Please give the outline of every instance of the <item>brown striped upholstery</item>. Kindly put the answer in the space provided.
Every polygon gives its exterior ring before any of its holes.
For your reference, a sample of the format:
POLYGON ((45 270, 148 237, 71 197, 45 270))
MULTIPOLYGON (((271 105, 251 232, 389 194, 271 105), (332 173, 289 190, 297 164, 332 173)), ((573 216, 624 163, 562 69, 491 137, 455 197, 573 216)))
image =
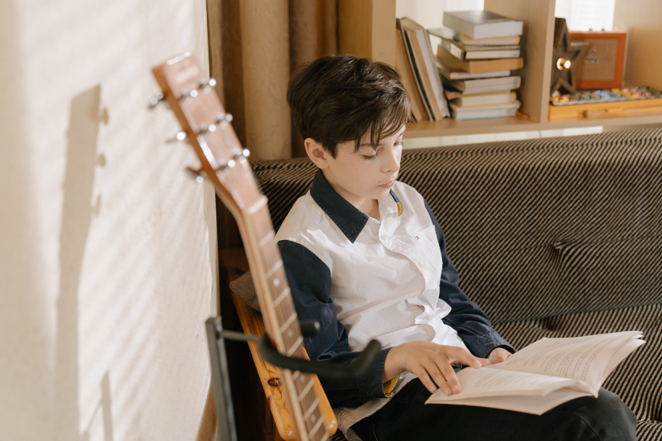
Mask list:
MULTIPOLYGON (((400 180, 417 188, 428 201, 446 234, 449 254, 460 272, 460 287, 484 308, 501 334, 519 348, 544 336, 572 336, 614 331, 637 329, 644 332, 647 343, 617 368, 604 385, 623 398, 639 417, 638 435, 640 440, 662 440, 662 371, 659 366, 662 354, 662 129, 642 129, 586 136, 545 139, 404 151, 400 180)), ((253 163, 254 172, 269 201, 274 227, 278 228, 294 201, 308 190, 315 168, 308 160, 294 160, 253 163)))

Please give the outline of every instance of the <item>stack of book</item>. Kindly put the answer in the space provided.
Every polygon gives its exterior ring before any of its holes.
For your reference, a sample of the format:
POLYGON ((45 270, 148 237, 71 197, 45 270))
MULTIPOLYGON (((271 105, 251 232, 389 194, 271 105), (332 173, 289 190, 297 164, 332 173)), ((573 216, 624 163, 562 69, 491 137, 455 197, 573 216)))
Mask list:
POLYGON ((441 80, 437 69, 436 62, 428 34, 423 26, 407 18, 396 19, 396 69, 400 75, 410 95, 412 112, 412 120, 417 121, 430 120, 437 121, 450 115, 441 80))
POLYGON ((436 65, 440 74, 453 118, 458 119, 475 119, 514 116, 521 105, 514 91, 521 85, 521 77, 512 74, 512 70, 517 70, 523 66, 519 45, 524 23, 489 11, 479 11, 453 11, 444 13, 443 28, 429 29, 430 34, 441 38, 437 53, 436 65))

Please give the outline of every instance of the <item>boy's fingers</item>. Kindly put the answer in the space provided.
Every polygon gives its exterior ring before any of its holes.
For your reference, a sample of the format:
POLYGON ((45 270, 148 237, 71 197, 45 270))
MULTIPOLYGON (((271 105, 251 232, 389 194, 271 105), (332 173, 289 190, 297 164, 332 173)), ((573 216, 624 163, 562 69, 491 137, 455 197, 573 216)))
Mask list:
POLYGON ((494 364, 503 362, 507 360, 511 354, 507 351, 500 348, 497 348, 491 352, 490 357, 489 356, 490 363, 494 364))
POLYGON ((426 366, 427 373, 431 376, 435 384, 448 396, 453 394, 452 388, 453 386, 448 380, 448 378, 442 370, 437 364, 432 363, 428 366, 426 366))
MULTIPOLYGON (((423 385, 427 388, 430 393, 432 393, 436 392, 437 388, 437 387, 434 382, 430 379, 429 375, 424 371, 421 372, 416 374, 423 385)), ((442 392, 446 393, 446 390, 442 388, 442 392)))
POLYGON ((473 356, 470 352, 462 348, 454 348, 457 350, 453 352, 453 357, 450 359, 451 363, 460 363, 467 366, 473 367, 477 369, 481 367, 489 365, 489 360, 473 356))
POLYGON ((447 382, 449 387, 452 389, 452 393, 456 394, 461 392, 461 387, 458 379, 453 368, 448 361, 440 365, 439 367, 447 382))

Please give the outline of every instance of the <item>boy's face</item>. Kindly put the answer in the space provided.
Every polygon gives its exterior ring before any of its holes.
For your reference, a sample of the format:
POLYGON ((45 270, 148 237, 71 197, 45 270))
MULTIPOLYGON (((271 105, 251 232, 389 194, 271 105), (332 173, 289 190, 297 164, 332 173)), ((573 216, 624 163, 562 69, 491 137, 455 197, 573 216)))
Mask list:
POLYGON ((380 144, 375 148, 371 147, 369 132, 362 137, 359 150, 355 152, 355 141, 350 141, 339 144, 334 158, 326 152, 322 161, 314 161, 322 170, 327 180, 338 193, 349 202, 360 210, 365 212, 374 205, 374 201, 387 196, 398 175, 402 152, 402 141, 405 125, 393 135, 380 140, 380 144))

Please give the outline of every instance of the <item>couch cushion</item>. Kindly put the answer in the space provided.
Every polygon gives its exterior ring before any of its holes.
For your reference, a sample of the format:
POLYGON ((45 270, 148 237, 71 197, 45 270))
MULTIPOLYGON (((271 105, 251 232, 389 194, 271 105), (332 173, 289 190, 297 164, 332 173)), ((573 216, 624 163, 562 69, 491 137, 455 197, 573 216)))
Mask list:
POLYGON ((580 313, 548 318, 506 323, 494 326, 498 332, 518 349, 545 337, 569 337, 632 330, 639 330, 643 332, 646 343, 629 356, 612 372, 603 385, 607 389, 619 395, 623 400, 635 413, 638 421, 637 434, 639 441, 662 441, 662 378, 660 374, 660 361, 662 357, 662 305, 649 305, 604 311, 580 313))
MULTIPOLYGON (((469 296, 480 304, 495 323, 557 316, 565 314, 662 303, 662 129, 644 129, 594 135, 404 151, 400 180, 417 188, 429 203, 446 234, 449 254, 460 272, 460 285, 469 296)), ((279 227, 295 200, 307 191, 316 169, 306 158, 293 160, 254 162, 254 172, 267 197, 275 228, 279 227)))

